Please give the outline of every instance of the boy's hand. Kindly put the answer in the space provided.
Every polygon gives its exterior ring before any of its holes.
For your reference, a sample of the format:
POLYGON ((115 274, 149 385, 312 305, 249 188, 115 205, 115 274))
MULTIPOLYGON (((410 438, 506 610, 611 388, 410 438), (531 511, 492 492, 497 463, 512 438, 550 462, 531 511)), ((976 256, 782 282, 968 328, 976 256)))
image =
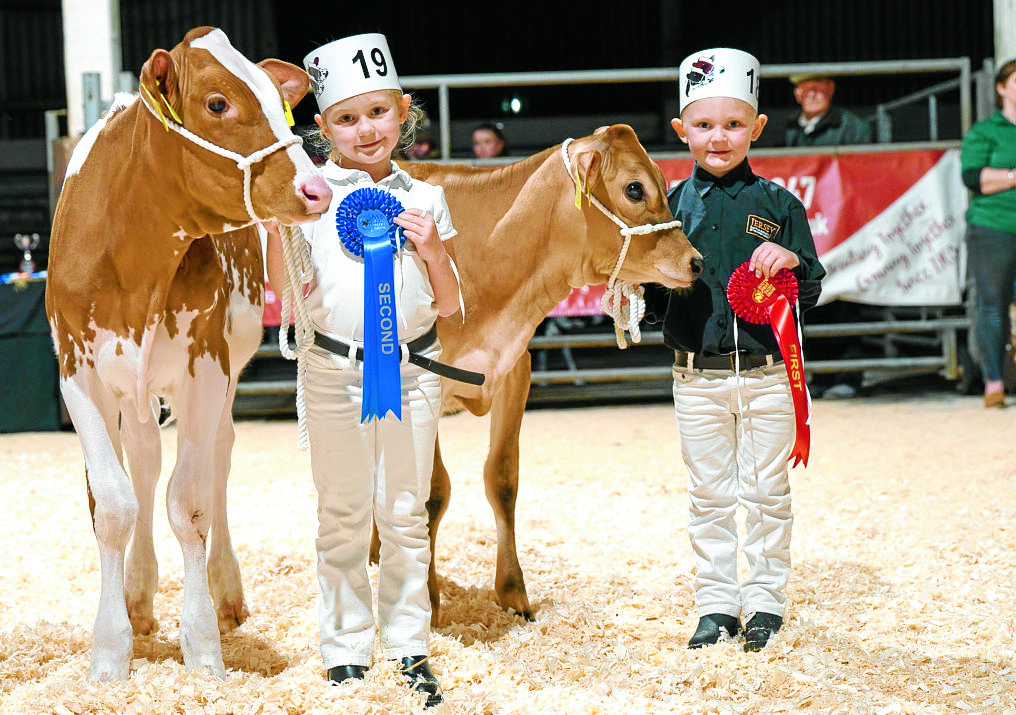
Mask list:
POLYGON ((800 265, 800 260, 795 253, 784 247, 769 241, 764 241, 754 251, 750 259, 749 268, 759 277, 770 278, 783 268, 792 269, 800 265))
POLYGON ((394 222, 403 229, 404 234, 424 261, 428 263, 439 258, 444 251, 434 218, 428 213, 418 209, 407 209, 394 218, 394 222))

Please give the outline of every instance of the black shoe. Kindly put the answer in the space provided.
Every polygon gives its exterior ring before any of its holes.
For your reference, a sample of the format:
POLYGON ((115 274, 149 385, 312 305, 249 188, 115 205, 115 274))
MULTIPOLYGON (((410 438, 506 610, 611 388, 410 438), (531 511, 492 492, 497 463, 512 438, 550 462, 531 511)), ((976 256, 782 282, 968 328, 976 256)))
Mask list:
POLYGON ((335 684, 339 684, 347 680, 354 679, 363 679, 369 667, 358 665, 339 665, 328 670, 328 680, 335 684))
POLYGON ((733 638, 740 632, 740 624, 738 618, 723 614, 710 614, 700 618, 695 632, 689 641, 688 648, 693 649, 716 644, 721 636, 721 632, 725 632, 727 636, 733 638))
POLYGON ((429 656, 416 656, 404 657, 400 659, 401 671, 410 679, 410 687, 414 690, 427 694, 426 707, 431 707, 444 701, 441 688, 436 677, 431 670, 429 664, 429 656))
POLYGON ((745 638, 744 651, 749 652, 757 652, 764 648, 773 634, 779 631, 783 623, 783 617, 763 612, 756 612, 745 626, 745 638))

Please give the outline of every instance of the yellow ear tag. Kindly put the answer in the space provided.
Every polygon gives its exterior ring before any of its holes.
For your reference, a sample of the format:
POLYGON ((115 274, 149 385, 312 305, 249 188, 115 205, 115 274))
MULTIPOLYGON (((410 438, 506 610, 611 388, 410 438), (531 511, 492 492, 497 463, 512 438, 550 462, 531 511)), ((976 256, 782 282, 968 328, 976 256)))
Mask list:
POLYGON ((288 126, 293 127, 295 124, 295 120, 292 113, 290 105, 288 101, 284 100, 284 111, 288 126))
POLYGON ((150 91, 146 86, 142 84, 141 88, 149 98, 153 111, 155 112, 162 122, 166 131, 169 131, 168 123, 158 103, 152 95, 150 91))
POLYGON ((583 192, 579 175, 579 169, 577 165, 575 167, 575 181, 574 181, 576 189, 575 194, 575 205, 577 209, 581 209, 582 197, 583 192))
POLYGON ((164 94, 160 93, 160 97, 168 110, 170 114, 176 123, 182 125, 182 121, 169 103, 168 100, 164 94))

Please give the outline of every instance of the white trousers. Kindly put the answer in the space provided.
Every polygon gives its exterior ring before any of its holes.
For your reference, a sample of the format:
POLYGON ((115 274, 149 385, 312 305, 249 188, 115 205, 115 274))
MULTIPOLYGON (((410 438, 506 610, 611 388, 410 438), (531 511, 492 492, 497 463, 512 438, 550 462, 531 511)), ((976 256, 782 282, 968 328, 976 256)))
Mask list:
POLYGON ((786 609, 785 588, 789 577, 792 518, 788 460, 796 432, 792 395, 783 363, 745 371, 737 375, 730 371, 689 369, 675 365, 673 370, 675 411, 680 432, 683 458, 691 477, 688 488, 690 511, 688 531, 696 566, 694 588, 698 615, 721 614, 749 618, 757 611, 783 616, 786 609), (735 517, 738 506, 745 508, 745 539, 743 549, 748 570, 742 583, 738 578, 738 533, 735 517))
MULTIPOLYGON (((316 541, 318 563, 320 646, 325 670, 341 665, 370 665, 375 638, 371 588, 367 570, 373 515, 378 527, 381 545, 378 579, 378 627, 384 658, 429 655, 430 603, 428 588, 430 549, 427 509, 441 396, 439 377, 412 364, 402 365, 402 421, 390 416, 361 424, 362 365, 343 369, 336 361, 310 351, 304 393, 313 477, 318 494, 318 535, 316 541)), ((437 347, 424 354, 435 359, 441 350, 437 347)))

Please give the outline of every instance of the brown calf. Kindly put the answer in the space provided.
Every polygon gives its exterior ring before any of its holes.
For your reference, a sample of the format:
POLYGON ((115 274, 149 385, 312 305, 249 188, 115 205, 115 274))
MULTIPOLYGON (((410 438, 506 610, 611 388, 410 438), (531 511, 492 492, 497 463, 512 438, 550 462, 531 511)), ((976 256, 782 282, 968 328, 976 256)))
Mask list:
MULTIPOLYGON (((496 591, 500 606, 533 617, 516 551, 514 514, 518 485, 519 432, 530 385, 529 342, 541 320, 576 286, 604 284, 613 277, 629 283, 655 282, 671 288, 689 287, 703 268, 702 258, 679 229, 668 206, 664 178, 628 125, 613 125, 565 145, 567 158, 560 145, 513 164, 496 167, 404 163, 410 175, 443 186, 458 233, 449 249, 459 270, 465 305, 465 323, 456 315, 438 320, 443 362, 487 374, 482 388, 445 380, 445 399, 448 406, 461 405, 477 416, 491 413, 490 447, 484 470, 486 493, 494 512, 498 537, 496 591), (576 182, 626 226, 651 229, 632 235, 628 247, 617 224, 585 197, 577 209, 576 182)), ((450 480, 437 448, 430 500, 432 550, 450 492, 450 480)), ((440 613, 435 559, 431 559, 430 590, 435 624, 440 613)))

